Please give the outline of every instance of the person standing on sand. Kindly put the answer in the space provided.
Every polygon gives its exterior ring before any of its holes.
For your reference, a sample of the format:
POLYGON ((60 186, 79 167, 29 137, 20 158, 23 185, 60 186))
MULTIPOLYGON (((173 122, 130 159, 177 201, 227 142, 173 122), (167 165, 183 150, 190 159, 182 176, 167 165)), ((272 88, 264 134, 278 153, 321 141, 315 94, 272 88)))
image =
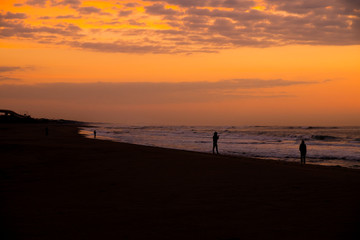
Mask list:
POLYGON ((303 139, 299 147, 299 149, 301 156, 301 164, 305 164, 306 162, 306 154, 307 150, 306 145, 303 139))
POLYGON ((214 151, 215 147, 216 149, 216 153, 219 154, 218 149, 217 140, 218 142, 219 136, 218 137, 217 132, 214 132, 213 139, 213 154, 215 154, 214 151))
POLYGON ((94 139, 96 139, 96 130, 94 130, 94 139))

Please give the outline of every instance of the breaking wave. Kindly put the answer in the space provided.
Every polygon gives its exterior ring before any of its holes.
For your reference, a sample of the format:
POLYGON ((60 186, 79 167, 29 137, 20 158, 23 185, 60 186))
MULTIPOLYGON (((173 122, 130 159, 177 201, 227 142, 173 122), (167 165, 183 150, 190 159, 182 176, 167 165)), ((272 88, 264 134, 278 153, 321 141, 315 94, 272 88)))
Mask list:
MULTIPOLYGON (((288 161, 298 161, 299 155, 299 151, 298 147, 302 139, 305 140, 307 145, 310 162, 323 165, 337 165, 347 167, 352 167, 359 164, 360 158, 360 127, 310 127, 288 126, 284 127, 278 126, 182 126, 124 126, 116 124, 91 124, 96 126, 97 136, 102 137, 109 138, 115 141, 133 143, 145 145, 205 152, 212 152, 212 135, 215 130, 220 134, 219 145, 219 151, 224 154, 249 156, 250 157, 258 157, 288 161)), ((84 129, 83 134, 87 131, 87 135, 91 136, 94 127, 84 129)))

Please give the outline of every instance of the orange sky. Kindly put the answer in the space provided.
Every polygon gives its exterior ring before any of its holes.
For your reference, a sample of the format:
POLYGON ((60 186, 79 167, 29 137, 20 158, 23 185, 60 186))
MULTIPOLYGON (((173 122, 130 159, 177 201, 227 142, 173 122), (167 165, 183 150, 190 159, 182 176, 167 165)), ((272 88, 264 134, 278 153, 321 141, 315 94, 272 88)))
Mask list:
POLYGON ((64 118, 77 120, 113 122, 129 124, 264 125, 359 125, 360 119, 360 5, 359 1, 343 0, 297 0, 291 1, 269 0, 215 0, 193 1, 188 0, 100 1, 60 0, 27 0, 21 1, 1 0, 0 8, 0 109, 10 109, 37 117, 64 118))

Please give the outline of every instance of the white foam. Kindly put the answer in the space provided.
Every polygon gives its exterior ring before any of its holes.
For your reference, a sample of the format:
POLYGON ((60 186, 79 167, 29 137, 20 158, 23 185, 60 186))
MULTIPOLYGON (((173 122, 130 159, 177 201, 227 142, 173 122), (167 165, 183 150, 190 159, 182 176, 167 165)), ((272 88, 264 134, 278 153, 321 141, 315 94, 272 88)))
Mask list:
MULTIPOLYGON (((360 157, 360 142, 356 141, 360 135, 360 127, 268 127, 264 126, 258 127, 210 126, 123 126, 115 124, 96 124, 97 136, 102 137, 110 138, 115 141, 133 143, 145 145, 206 152, 212 152, 212 135, 215 130, 220 134, 219 144, 219 151, 224 154, 240 155, 278 159, 289 161, 294 161, 299 158, 299 152, 298 147, 302 139, 305 139, 308 149, 308 158, 314 163, 318 163, 324 165, 329 165, 333 164, 348 167, 355 165, 359 165, 360 157), (326 138, 319 137, 314 139, 312 136, 331 136, 326 138)), ((89 129, 84 129, 89 132, 88 136, 92 137, 93 128, 89 129)))

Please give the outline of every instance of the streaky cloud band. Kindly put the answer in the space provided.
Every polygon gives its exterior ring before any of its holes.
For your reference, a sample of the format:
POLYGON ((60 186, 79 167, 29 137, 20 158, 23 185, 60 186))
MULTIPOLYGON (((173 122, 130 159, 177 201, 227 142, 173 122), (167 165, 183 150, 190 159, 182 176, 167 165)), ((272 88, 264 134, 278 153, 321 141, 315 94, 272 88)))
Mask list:
POLYGON ((20 85, 11 85, 7 84, 0 85, 0 98, 32 99, 43 100, 83 102, 94 101, 97 103, 110 104, 157 104, 203 102, 220 101, 228 99, 250 98, 289 97, 286 92, 270 91, 262 92, 258 90, 273 89, 301 85, 326 84, 322 82, 296 81, 290 81, 279 79, 270 80, 254 79, 232 79, 213 82, 129 82, 115 83, 107 82, 85 83, 46 83, 31 85, 22 84, 20 85))

